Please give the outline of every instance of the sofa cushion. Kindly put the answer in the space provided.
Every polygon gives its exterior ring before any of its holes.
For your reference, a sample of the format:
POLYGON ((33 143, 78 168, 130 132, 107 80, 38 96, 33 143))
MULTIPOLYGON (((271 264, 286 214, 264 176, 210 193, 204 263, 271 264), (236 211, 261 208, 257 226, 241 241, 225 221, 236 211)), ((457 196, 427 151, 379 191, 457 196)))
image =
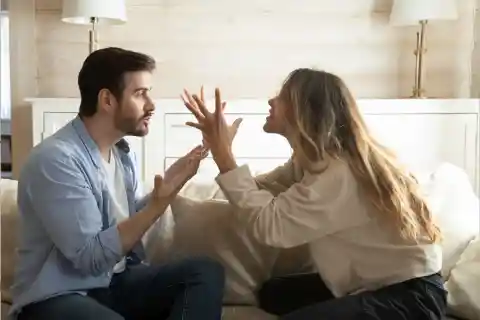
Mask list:
MULTIPOLYGON (((262 245, 234 224, 232 208, 223 202, 208 200, 226 200, 218 185, 213 180, 209 183, 205 182, 188 183, 179 194, 185 198, 179 198, 166 212, 148 232, 144 239, 144 244, 150 261, 154 263, 162 263, 185 256, 203 254, 221 261, 226 269, 227 280, 225 302, 232 304, 256 304, 255 292, 263 282, 272 276, 279 276, 288 274, 314 271, 307 245, 288 249, 272 248, 262 245)), ((145 186, 145 191, 150 191, 152 187, 148 182, 145 186)))
POLYGON ((226 271, 226 287, 224 301, 230 304, 245 304, 252 305, 256 304, 255 292, 263 282, 269 279, 278 254, 279 250, 262 244, 257 241, 235 223, 233 208, 226 200, 217 200, 199 201, 178 196, 176 200, 171 206, 171 211, 164 213, 173 217, 172 234, 164 233, 157 233, 157 239, 152 241, 161 243, 161 250, 157 247, 155 252, 149 252, 150 262, 155 263, 164 263, 189 256, 201 255, 210 257, 222 263, 226 271), (168 248, 164 246, 167 241, 171 242, 168 248))
POLYGON ((431 208, 433 215, 442 231, 443 237, 442 245, 443 257, 442 275, 446 280, 449 277, 450 271, 459 259, 462 253, 470 242, 480 233, 480 212, 479 199, 475 194, 472 186, 466 172, 460 168, 448 163, 444 163, 438 167, 431 175, 420 177, 421 186, 424 191, 431 208))
POLYGON ((10 287, 13 281, 14 267, 16 259, 16 252, 18 220, 18 212, 16 203, 17 193, 17 181, 6 179, 0 179, 0 200, 1 232, 1 294, 2 302, 11 303, 10 287))
MULTIPOLYGON (((434 215, 438 220, 444 234, 443 250, 444 254, 444 262, 443 273, 446 279, 470 241, 479 233, 479 202, 473 191, 466 174, 463 170, 452 165, 444 164, 436 169, 434 174, 427 174, 421 182, 433 210, 434 215)), ((282 249, 278 254, 267 254, 264 260, 249 262, 242 266, 245 286, 232 287, 230 298, 236 301, 252 301, 254 293, 250 292, 242 296, 246 287, 253 291, 268 274, 266 270, 261 268, 270 266, 274 255, 272 275, 300 272, 311 267, 306 246, 286 250, 282 249), (245 265, 256 265, 250 275, 245 265)), ((12 283, 15 258, 15 250, 17 239, 17 218, 18 214, 16 204, 17 182, 12 180, 0 179, 1 227, 1 268, 1 277, 2 301, 10 301, 9 289, 12 283)), ((173 213, 169 210, 151 229, 145 238, 145 241, 150 258, 162 260, 166 252, 172 252, 172 248, 175 239, 175 221, 173 213)), ((212 183, 208 185, 191 184, 182 190, 182 194, 198 200, 202 200, 215 198, 220 199, 224 198, 216 184, 212 183)), ((186 216, 178 215, 177 220, 185 224, 186 218, 191 213, 186 216)), ((208 213, 204 223, 216 215, 208 213)), ((237 266, 234 270, 238 275, 243 274, 237 266)), ((207 241, 219 236, 224 233, 216 234, 207 241)), ((194 223, 190 223, 190 228, 194 231, 194 223)), ((203 244, 196 244, 198 249, 203 244)), ((201 234, 198 230, 196 238, 201 234)), ((210 228, 214 233, 216 228, 210 228)), ((244 248, 250 248, 243 243, 244 248)))
POLYGON ((471 319, 480 319, 480 236, 470 243, 462 254, 459 260, 450 273, 449 280, 444 284, 449 293, 448 300, 449 312, 453 315, 464 318, 471 319))

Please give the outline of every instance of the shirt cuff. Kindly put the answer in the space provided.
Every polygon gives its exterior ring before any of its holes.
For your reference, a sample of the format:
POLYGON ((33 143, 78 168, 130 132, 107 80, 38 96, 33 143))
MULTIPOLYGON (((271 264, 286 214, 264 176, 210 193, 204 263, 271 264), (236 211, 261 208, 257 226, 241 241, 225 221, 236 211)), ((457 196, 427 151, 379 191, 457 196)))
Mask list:
POLYGON ((124 257, 121 241, 118 229, 116 225, 114 225, 103 231, 99 233, 99 242, 101 243, 101 247, 103 251, 105 256, 107 269, 114 266, 117 263, 124 257))
POLYGON ((216 181, 229 201, 236 205, 238 205, 244 198, 246 193, 253 190, 258 190, 255 180, 252 175, 248 166, 249 165, 242 165, 232 170, 220 175, 216 177, 216 181))

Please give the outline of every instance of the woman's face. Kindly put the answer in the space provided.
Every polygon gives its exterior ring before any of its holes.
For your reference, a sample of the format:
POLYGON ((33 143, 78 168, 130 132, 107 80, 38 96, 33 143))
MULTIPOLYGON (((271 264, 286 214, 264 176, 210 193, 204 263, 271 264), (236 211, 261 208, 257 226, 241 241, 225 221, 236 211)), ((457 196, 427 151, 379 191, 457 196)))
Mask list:
POLYGON ((285 136, 287 127, 287 122, 286 118, 287 106, 285 102, 281 97, 281 95, 278 95, 273 98, 269 99, 268 103, 270 106, 269 115, 266 119, 266 121, 263 128, 265 132, 270 133, 274 133, 279 134, 285 136))

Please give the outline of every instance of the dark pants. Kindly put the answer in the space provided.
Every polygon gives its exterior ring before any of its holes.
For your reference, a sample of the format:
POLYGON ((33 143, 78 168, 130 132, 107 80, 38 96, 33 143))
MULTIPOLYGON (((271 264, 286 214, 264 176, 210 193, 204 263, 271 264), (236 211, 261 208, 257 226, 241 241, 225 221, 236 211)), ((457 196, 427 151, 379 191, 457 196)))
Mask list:
POLYGON ((141 264, 133 266, 128 266, 124 272, 114 275, 109 288, 90 290, 87 296, 78 294, 70 294, 56 297, 40 302, 25 307, 20 315, 18 320, 109 320, 132 319, 140 320, 149 319, 215 320, 221 319, 224 284, 224 268, 216 262, 205 258, 192 258, 163 266, 148 266, 141 264))
POLYGON ((318 274, 304 274, 271 279, 264 284, 259 293, 259 299, 260 307, 266 311, 280 316, 284 320, 322 319, 361 320, 442 320, 446 310, 446 292, 443 288, 443 281, 439 274, 414 279, 382 288, 375 291, 364 292, 339 298, 335 298, 322 281, 318 274))

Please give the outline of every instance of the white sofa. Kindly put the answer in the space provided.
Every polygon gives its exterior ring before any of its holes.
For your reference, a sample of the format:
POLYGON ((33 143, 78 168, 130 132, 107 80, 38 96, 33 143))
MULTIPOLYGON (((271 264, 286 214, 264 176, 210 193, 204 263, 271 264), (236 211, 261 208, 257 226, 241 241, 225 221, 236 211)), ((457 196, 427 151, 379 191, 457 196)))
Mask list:
MULTIPOLYGON (((224 319, 229 320, 245 319, 254 320, 276 319, 255 307, 255 292, 264 281, 272 276, 305 271, 310 268, 306 247, 286 250, 268 248, 257 243, 239 229, 233 229, 227 206, 219 200, 211 201, 204 200, 223 198, 217 185, 188 185, 181 193, 187 198, 179 198, 149 232, 144 240, 151 263, 163 262, 193 254, 206 254, 221 261, 226 266, 227 276, 227 285, 225 297, 224 319)), ((442 273, 446 281, 446 286, 449 291, 449 314, 460 318, 473 320, 480 319, 480 276, 479 201, 473 192, 465 173, 452 165, 446 164, 421 179, 423 187, 430 200, 433 211, 444 233, 443 249, 444 253, 444 263, 442 273)), ((17 235, 18 214, 16 204, 17 181, 4 179, 0 181, 1 229, 1 260, 2 320, 4 319, 11 301, 9 288, 12 283, 17 235)))

